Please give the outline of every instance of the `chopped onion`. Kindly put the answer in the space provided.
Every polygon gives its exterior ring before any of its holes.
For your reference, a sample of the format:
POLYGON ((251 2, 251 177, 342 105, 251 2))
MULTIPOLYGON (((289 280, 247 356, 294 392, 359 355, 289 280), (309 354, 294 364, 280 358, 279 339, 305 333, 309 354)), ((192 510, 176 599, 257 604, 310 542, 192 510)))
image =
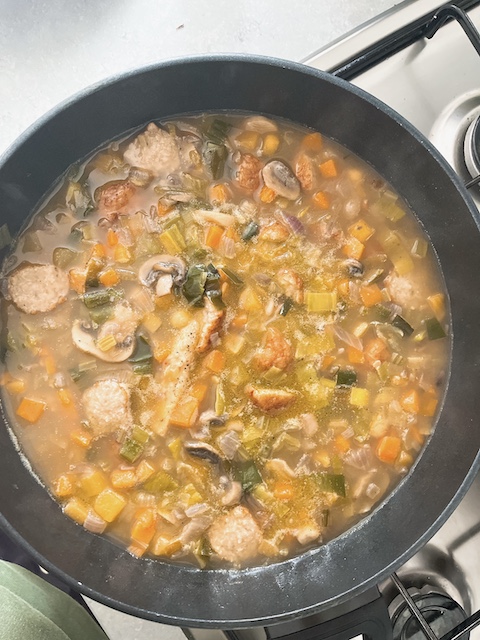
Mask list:
POLYGON ((283 220, 290 228, 295 234, 300 234, 304 235, 306 231, 305 232, 305 227, 303 223, 296 217, 286 213, 282 211, 280 216, 283 220))
POLYGON ((122 244, 127 247, 134 245, 134 241, 130 232, 128 228, 125 227, 121 227, 116 231, 119 243, 122 244))
POLYGON ((231 460, 234 456, 240 446, 240 442, 237 432, 230 430, 220 436, 217 441, 219 447, 227 459, 231 460))
POLYGON ((219 252, 225 257, 231 259, 235 257, 236 253, 235 246, 235 242, 233 238, 225 237, 225 234, 221 240, 219 248, 219 252))
POLYGON ((340 434, 346 439, 349 439, 353 437, 355 434, 354 429, 350 426, 340 434))
POLYGON ((372 482, 368 486, 366 490, 366 494, 368 498, 373 499, 375 499, 380 493, 380 487, 376 484, 372 482))
POLYGON ((205 516, 200 516, 191 520, 183 529, 180 535, 180 541, 184 544, 191 542, 199 538, 204 531, 209 527, 212 521, 211 517, 205 516))
POLYGON ((185 511, 185 515, 189 518, 193 518, 193 517, 202 515, 207 511, 209 510, 209 506, 205 503, 198 503, 188 507, 185 511))
POLYGON ((319 430, 319 425, 317 419, 313 413, 306 413, 308 414, 303 414, 299 417, 303 420, 302 421, 303 430, 306 436, 309 437, 313 436, 319 430))
POLYGON ((348 464, 356 468, 362 470, 366 470, 371 468, 372 462, 372 454, 370 446, 364 446, 356 449, 352 449, 346 453, 344 457, 344 461, 348 464))
POLYGON ((153 298, 148 289, 144 287, 140 288, 140 287, 131 294, 130 299, 131 303, 140 314, 144 315, 151 312, 155 309, 155 304, 153 298))
POLYGON ((155 506, 157 502, 157 499, 155 495, 150 493, 144 492, 138 492, 135 496, 135 503, 144 506, 155 506))
POLYGON ((107 524, 106 521, 96 514, 96 512, 90 509, 85 520, 83 524, 84 528, 94 533, 100 534, 104 532, 107 524))
POLYGON ((333 330, 337 338, 349 346, 359 351, 363 351, 363 344, 361 340, 341 327, 334 325, 333 330))

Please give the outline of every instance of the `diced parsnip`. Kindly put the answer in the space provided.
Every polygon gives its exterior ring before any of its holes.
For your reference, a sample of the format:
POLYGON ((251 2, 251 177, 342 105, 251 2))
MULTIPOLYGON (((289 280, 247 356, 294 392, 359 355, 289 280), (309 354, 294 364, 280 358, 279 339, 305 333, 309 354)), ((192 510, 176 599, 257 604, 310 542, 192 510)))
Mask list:
POLYGON ((110 480, 113 487, 121 490, 125 489, 129 489, 135 486, 138 481, 136 476, 136 472, 135 468, 121 469, 122 468, 113 470, 110 476, 110 480))
POLYGON ((273 202, 277 196, 277 193, 272 189, 271 188, 264 185, 261 190, 259 196, 261 202, 267 204, 269 204, 273 202))
POLYGON ((241 293, 239 297, 239 308, 243 310, 248 312, 255 311, 259 311, 263 309, 263 305, 257 294, 255 292, 251 287, 246 287, 241 293))
POLYGON ((418 414, 420 410, 420 401, 418 392, 416 389, 412 389, 403 394, 400 400, 400 403, 403 409, 408 412, 418 414))
POLYGON ((168 253, 174 255, 179 253, 184 250, 186 246, 184 238, 177 225, 175 223, 158 236, 168 253))
POLYGON ((367 307, 371 307, 382 302, 383 298, 382 296, 382 292, 379 287, 375 283, 370 285, 362 286, 360 289, 360 296, 364 305, 367 307))
POLYGON ((135 542, 146 545, 148 546, 155 534, 156 529, 157 515, 155 510, 151 508, 145 508, 137 510, 131 532, 131 539, 135 542))
POLYGON ((70 435, 70 439, 76 444, 85 448, 89 447, 92 441, 93 437, 91 433, 83 429, 79 429, 74 431, 70 435))
POLYGON ((302 145, 305 149, 313 152, 317 152, 321 150, 323 145, 323 140, 321 134, 317 132, 315 132, 305 135, 302 141, 302 145))
POLYGON ((332 292, 321 292, 305 291, 305 300, 307 307, 307 311, 310 313, 329 313, 335 311, 337 306, 337 295, 336 291, 332 292))
POLYGON ((97 495, 107 488, 108 483, 102 471, 96 469, 88 473, 81 476, 78 482, 79 485, 86 497, 90 498, 97 495))
POLYGON ((350 235, 354 237, 362 243, 364 243, 374 234, 375 230, 371 227, 362 219, 360 219, 348 228, 350 235))
POLYGON ((365 408, 369 406, 370 393, 368 389, 364 388, 356 387, 352 387, 350 394, 350 404, 358 408, 365 408))
POLYGON ((154 555, 161 556, 171 556, 182 549, 182 542, 177 539, 173 539, 160 535, 154 541, 152 546, 151 551, 154 555))
POLYGON ((132 254, 129 248, 123 244, 119 243, 114 247, 114 259, 116 263, 123 264, 129 264, 132 260, 132 254))
POLYGON ((25 383, 23 380, 14 378, 5 384, 5 386, 9 393, 13 394, 17 394, 22 393, 25 391, 25 383))
POLYGON ((169 319, 171 326, 175 329, 180 329, 186 327, 190 323, 192 319, 192 315, 188 310, 184 309, 180 309, 173 312, 169 319))
POLYGON ((138 484, 142 484, 152 476, 155 472, 155 467, 151 463, 146 460, 141 460, 136 469, 135 474, 136 480, 138 484))
POLYGON ((186 398, 182 398, 175 408, 171 415, 170 423, 175 426, 185 428, 189 428, 193 426, 198 416, 199 401, 196 398, 188 397, 186 398))
POLYGON ((225 346, 230 352, 234 354, 238 354, 242 349, 245 344, 245 339, 242 335, 236 334, 228 334, 224 340, 225 346))
POLYGON ((212 224, 207 229, 205 239, 205 245, 215 250, 219 247, 221 241, 224 234, 224 228, 218 225, 212 224))
POLYGON ((107 234, 107 244, 111 247, 115 247, 118 243, 118 236, 116 232, 111 228, 109 228, 107 234))
POLYGON ((86 272, 83 270, 78 268, 74 268, 69 271, 69 278, 70 288, 79 294, 83 294, 85 292, 86 278, 86 272))
POLYGON ((90 509, 89 505, 85 502, 76 497, 72 497, 63 508, 64 513, 79 524, 83 525, 88 514, 90 509))
POLYGON ((216 350, 212 350, 205 358, 203 362, 204 366, 214 373, 219 373, 224 370, 225 364, 225 357, 222 351, 216 350))
POLYGON ((324 162, 319 165, 319 169, 321 174, 324 178, 335 178, 338 174, 337 167, 334 159, 330 158, 330 159, 324 162))
POLYGON ((35 423, 39 420, 46 408, 46 403, 41 401, 34 400, 26 397, 24 397, 21 402, 16 412, 17 415, 31 423, 35 423))
POLYGON ((327 192, 321 191, 317 191, 313 196, 312 200, 315 206, 321 210, 328 210, 330 206, 330 197, 327 192))
POLYGON ((122 495, 109 488, 107 488, 98 495, 94 503, 94 508, 97 514, 107 522, 113 522, 118 516, 126 505, 127 501, 122 495))
POLYGON ((351 446, 349 440, 345 437, 340 434, 336 436, 334 441, 335 447, 339 453, 346 453, 350 450, 351 446))
POLYGON ((365 357, 363 351, 362 351, 350 346, 347 346, 346 349, 349 362, 353 364, 360 364, 364 363, 365 359, 365 357))
POLYGON ((119 283, 120 279, 118 272, 114 269, 110 267, 99 275, 99 280, 101 284, 107 287, 112 287, 119 283))
POLYGON ((64 498, 68 497, 72 495, 74 491, 74 485, 71 476, 67 474, 63 474, 57 478, 57 479, 54 483, 53 487, 55 495, 60 498, 64 498))
POLYGON ((344 245, 342 248, 342 253, 348 257, 354 259, 359 260, 363 254, 364 248, 365 250, 365 245, 357 239, 352 236, 348 236, 346 240, 344 245))
POLYGON ((156 332, 161 326, 162 322, 159 316, 155 312, 151 312, 146 314, 143 318, 142 323, 145 328, 152 334, 156 332))
POLYGON ((389 427, 388 421, 386 419, 383 415, 384 414, 378 413, 370 424, 370 435, 375 438, 380 438, 386 435, 388 431, 389 427))
POLYGON ((260 136, 259 132, 246 130, 240 133, 235 139, 235 143, 237 147, 244 151, 248 151, 253 152, 258 148, 260 141, 260 136))
POLYGON ((231 196, 230 197, 230 192, 227 186, 223 183, 219 183, 214 185, 210 188, 210 192, 209 194, 210 198, 210 202, 214 203, 223 204, 229 200, 231 196))
POLYGON ((379 440, 376 450, 376 454, 379 459, 384 462, 390 464, 394 464, 398 457, 400 453, 401 449, 401 441, 399 437, 393 436, 384 436, 379 440))
POLYGON ((443 293, 438 293, 428 297, 427 300, 430 306, 436 317, 440 321, 444 320, 445 315, 445 297, 443 293))
POLYGON ((396 270, 399 275, 405 275, 412 271, 414 264, 409 252, 404 245, 403 242, 397 233, 392 231, 382 238, 381 239, 381 243, 387 255, 392 262, 396 270))
POLYGON ((270 156, 276 153, 280 144, 280 140, 277 134, 272 133, 268 133, 263 137, 262 152, 263 156, 270 156))

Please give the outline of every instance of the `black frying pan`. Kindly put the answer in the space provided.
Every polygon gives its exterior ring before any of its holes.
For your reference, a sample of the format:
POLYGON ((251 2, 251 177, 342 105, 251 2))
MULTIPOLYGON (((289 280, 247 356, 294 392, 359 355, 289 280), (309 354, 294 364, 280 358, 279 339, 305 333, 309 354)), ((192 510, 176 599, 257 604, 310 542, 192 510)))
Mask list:
POLYGON ((160 64, 104 83, 68 101, 31 128, 8 153, 0 165, 0 224, 7 222, 12 233, 16 233, 51 186, 70 164, 90 154, 99 145, 149 121, 194 112, 229 110, 253 111, 284 118, 315 128, 363 158, 403 196, 425 228, 437 252, 450 297, 452 334, 451 367, 446 394, 432 437, 406 478, 369 516, 340 537, 319 548, 287 561, 247 570, 202 570, 154 560, 135 558, 105 538, 92 535, 69 519, 22 463, 5 427, 0 430, 0 521, 3 527, 35 555, 39 562, 82 592, 129 613, 168 623, 190 626, 233 627, 267 624, 319 611, 349 598, 371 586, 405 562, 446 520, 469 486, 478 467, 480 399, 480 298, 478 294, 480 267, 480 241, 478 213, 456 175, 428 142, 411 126, 379 101, 345 82, 297 64, 257 57, 212 56, 160 64))

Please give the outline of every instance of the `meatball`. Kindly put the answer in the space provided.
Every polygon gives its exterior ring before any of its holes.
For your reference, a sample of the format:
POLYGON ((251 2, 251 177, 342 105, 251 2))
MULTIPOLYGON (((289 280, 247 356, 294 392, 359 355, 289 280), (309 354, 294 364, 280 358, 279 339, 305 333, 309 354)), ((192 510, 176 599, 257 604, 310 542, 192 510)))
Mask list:
POLYGON ((127 180, 118 180, 105 183, 95 191, 95 199, 97 202, 100 210, 104 212, 117 212, 122 210, 128 203, 135 193, 136 188, 132 183, 127 180))
POLYGON ((281 269, 277 275, 277 282, 283 289, 286 295, 292 299, 296 304, 302 304, 304 296, 303 290, 304 288, 302 279, 293 269, 281 269))
POLYGON ((154 123, 150 123, 144 132, 138 135, 129 145, 124 154, 124 160, 133 166, 148 170, 153 174, 157 176, 165 176, 170 173, 177 171, 180 166, 180 156, 176 136, 172 136, 166 131, 157 127, 154 123))
POLYGON ((238 185, 244 190, 252 192, 258 188, 260 184, 260 178, 259 173, 262 166, 260 161, 254 156, 250 154, 243 154, 241 157, 238 167, 236 178, 238 185))
POLYGON ((61 303, 65 301, 69 290, 69 279, 67 274, 56 266, 50 265, 27 265, 16 270, 8 279, 8 293, 15 306, 25 313, 30 314, 44 313, 51 311, 61 303))
POLYGON ((254 357, 254 362, 258 369, 262 371, 266 371, 273 367, 283 370, 287 368, 290 363, 293 359, 293 353, 291 345, 286 339, 281 331, 273 327, 269 327, 266 332, 265 343, 263 347, 258 351, 254 357))
POLYGON ((414 308, 420 305, 425 299, 424 292, 417 282, 415 282, 412 276, 406 277, 391 273, 385 280, 385 285, 393 301, 394 302, 404 308, 414 308))
POLYGON ((217 518, 208 531, 209 540, 213 550, 223 559, 236 564, 253 558, 257 555, 259 546, 262 539, 261 531, 249 511, 244 506, 237 506, 226 514, 217 518))
POLYGON ((98 381, 84 392, 82 400, 87 419, 90 426, 96 436, 111 432, 119 428, 128 429, 132 423, 132 418, 130 406, 130 396, 128 388, 124 385, 115 380, 110 379, 98 381))

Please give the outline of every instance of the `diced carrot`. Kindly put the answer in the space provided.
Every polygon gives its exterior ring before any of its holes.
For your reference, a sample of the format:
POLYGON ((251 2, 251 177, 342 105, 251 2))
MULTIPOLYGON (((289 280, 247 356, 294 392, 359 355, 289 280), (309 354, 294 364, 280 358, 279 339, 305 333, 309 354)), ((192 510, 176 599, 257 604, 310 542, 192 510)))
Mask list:
POLYGON ((435 414, 438 402, 438 398, 436 394, 428 391, 423 394, 423 395, 420 401, 420 414, 429 417, 433 417, 435 414))
POLYGON ((26 397, 24 397, 21 402, 16 412, 17 415, 31 423, 35 423, 39 420, 46 408, 46 403, 41 401, 37 401, 26 397))
POLYGON ((341 280, 337 281, 336 286, 337 290, 339 294, 345 297, 348 297, 350 293, 350 280, 347 278, 342 278, 341 280))
POLYGON ((47 351, 43 350, 44 355, 43 355, 42 359, 42 363, 45 368, 47 374, 49 375, 53 375, 56 371, 56 365, 54 357, 47 351))
POLYGON ((74 486, 71 478, 68 474, 63 474, 57 478, 57 479, 54 483, 54 492, 57 497, 64 498, 71 496, 73 492, 74 486))
POLYGON ((388 350, 386 345, 384 341, 379 338, 372 338, 367 344, 364 349, 364 353, 367 361, 371 363, 378 360, 385 360, 388 356, 388 350))
POLYGON ((94 504, 94 508, 98 515, 107 522, 113 522, 126 505, 127 501, 122 495, 109 488, 107 488, 100 493, 97 497, 94 504))
POLYGON ((225 365, 225 356, 221 351, 217 350, 213 350, 205 357, 204 362, 205 367, 214 373, 220 373, 224 369, 225 365))
POLYGON ((334 160, 331 158, 324 162, 319 165, 319 169, 321 173, 324 178, 335 178, 338 174, 336 164, 334 160))
POLYGON ((213 185, 210 189, 210 199, 211 203, 216 202, 220 204, 224 204, 226 202, 230 199, 230 193, 226 185, 222 183, 217 183, 219 184, 213 185))
POLYGON ((192 387, 190 391, 190 395, 194 398, 195 398, 200 402, 202 402, 205 397, 208 388, 207 384, 200 382, 195 382, 192 387))
POLYGON ((218 225, 212 224, 214 225, 209 226, 206 234, 205 243, 208 246, 213 249, 218 249, 224 233, 224 229, 218 225))
POLYGON ((76 293, 81 294, 85 293, 86 276, 86 272, 78 268, 74 268, 69 271, 69 278, 70 288, 76 292, 76 293))
POLYGON ((325 355, 322 362, 322 368, 325 369, 326 369, 332 365, 335 361, 335 357, 331 355, 325 355))
POLYGON ((194 424, 198 414, 199 400, 190 396, 182 399, 177 405, 171 415, 170 422, 175 426, 185 428, 189 428, 194 424))
POLYGON ((364 244, 352 236, 349 236, 346 240, 345 244, 342 248, 342 251, 347 257, 358 260, 360 259, 363 253, 365 246, 364 244))
POLYGON ((384 462, 389 464, 393 464, 399 456, 401 449, 401 441, 399 437, 393 436, 383 436, 379 441, 376 450, 376 454, 379 459, 384 462))
POLYGON ((105 271, 100 274, 98 280, 99 278, 100 283, 107 287, 114 286, 120 281, 120 278, 117 271, 110 267, 105 271))
POLYGON ((91 433, 83 429, 79 429, 72 432, 70 435, 71 440, 76 444, 85 448, 89 447, 93 438, 91 433))
POLYGON ((234 317, 231 322, 231 325, 236 328, 240 328, 245 326, 246 325, 248 321, 248 317, 247 313, 246 313, 241 312, 234 316, 234 317))
POLYGON ((420 401, 418 391, 413 389, 403 394, 400 400, 400 403, 403 409, 408 412, 418 414, 420 410, 420 401))
POLYGON ((371 227, 362 219, 360 219, 348 228, 350 235, 354 237, 361 242, 364 243, 374 234, 375 230, 371 227))
POLYGON ((151 508, 144 508, 138 510, 135 515, 135 519, 131 531, 131 539, 138 543, 148 545, 151 541, 155 533, 157 517, 155 510, 151 508))
POLYGON ((323 144, 323 140, 321 134, 317 132, 315 132, 306 135, 303 139, 302 145, 305 149, 316 152, 321 150, 323 144))
POLYGON ((317 191, 313 196, 312 200, 315 206, 321 210, 325 210, 329 209, 330 205, 330 197, 326 192, 322 191, 317 191))
POLYGON ((71 404, 73 400, 71 392, 66 388, 61 388, 57 391, 60 400, 63 405, 67 406, 71 404))
POLYGON ((340 434, 335 437, 335 446, 337 450, 341 453, 345 453, 349 451, 351 447, 349 440, 342 435, 340 434))
POLYGON ((274 484, 272 493, 277 499, 282 500, 286 500, 286 501, 294 499, 295 495, 295 491, 292 483, 287 481, 279 481, 274 484))
POLYGON ((16 394, 23 393, 25 390, 25 382, 21 379, 16 379, 14 378, 5 384, 7 391, 12 394, 16 394))
POLYGON ((380 303, 382 300, 382 293, 380 289, 375 283, 371 285, 367 285, 360 288, 360 296, 364 305, 367 307, 370 307, 380 303))
POLYGON ((132 261, 132 256, 131 252, 128 247, 118 242, 114 249, 114 260, 121 264, 126 264, 132 261))
POLYGON ((93 247, 90 256, 91 258, 96 257, 102 258, 106 256, 105 247, 100 243, 96 243, 93 247))
POLYGON ((137 484, 136 470, 133 467, 128 469, 116 469, 112 472, 110 476, 110 480, 112 485, 115 489, 129 489, 133 487, 137 484))
POLYGON ((116 232, 111 228, 109 228, 107 234, 107 242, 108 246, 113 247, 117 245, 119 240, 118 241, 118 236, 116 232))
POLYGON ((346 350, 347 352, 347 356, 350 363, 355 364, 360 364, 364 363, 365 359, 364 353, 362 351, 350 346, 347 346, 346 350))
POLYGON ((174 209, 173 204, 166 203, 161 200, 163 199, 159 199, 157 206, 157 211, 159 216, 164 216, 174 209))
POLYGON ((259 196, 261 202, 267 204, 272 203, 275 199, 277 195, 277 193, 272 189, 264 185, 261 190, 259 196))

